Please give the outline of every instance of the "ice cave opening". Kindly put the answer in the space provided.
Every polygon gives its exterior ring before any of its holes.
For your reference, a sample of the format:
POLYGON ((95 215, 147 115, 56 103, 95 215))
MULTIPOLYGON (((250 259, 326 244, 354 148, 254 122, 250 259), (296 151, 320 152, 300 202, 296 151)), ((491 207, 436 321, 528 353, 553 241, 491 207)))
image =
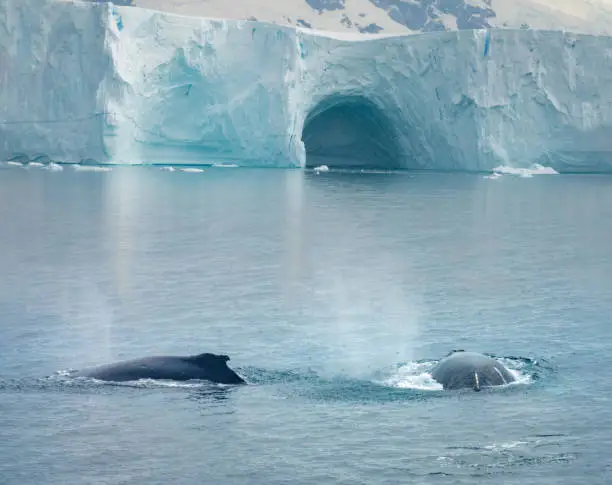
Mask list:
POLYGON ((355 95, 349 96, 339 95, 326 98, 311 111, 305 120, 302 137, 306 153, 306 168, 326 165, 331 168, 370 169, 395 169, 403 167, 402 151, 397 140, 396 130, 382 109, 366 97, 355 95))

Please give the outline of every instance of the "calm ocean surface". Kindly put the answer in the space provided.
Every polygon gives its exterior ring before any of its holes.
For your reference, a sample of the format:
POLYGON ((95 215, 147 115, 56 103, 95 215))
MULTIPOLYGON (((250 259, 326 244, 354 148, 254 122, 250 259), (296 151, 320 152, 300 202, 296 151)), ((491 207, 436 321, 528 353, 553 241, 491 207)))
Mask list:
POLYGON ((212 168, 199 173, 167 172, 154 167, 116 168, 108 172, 78 171, 69 166, 58 172, 4 165, 0 169, 0 485, 53 484, 397 484, 401 483, 610 484, 612 475, 612 176, 564 175, 484 179, 481 175, 348 173, 212 168), (236 387, 155 382, 115 385, 70 379, 67 371, 110 361, 157 354, 194 354, 208 351, 229 354, 230 363, 251 385, 236 387), (521 377, 518 385, 482 393, 440 391, 426 371, 452 349, 476 350, 500 357, 521 377))

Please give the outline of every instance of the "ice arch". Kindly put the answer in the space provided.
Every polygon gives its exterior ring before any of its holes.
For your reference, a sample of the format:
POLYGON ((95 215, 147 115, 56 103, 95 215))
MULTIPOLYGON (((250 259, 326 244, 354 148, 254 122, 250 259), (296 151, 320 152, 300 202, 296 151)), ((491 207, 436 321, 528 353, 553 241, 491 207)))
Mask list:
POLYGON ((382 109, 366 97, 358 95, 336 95, 324 99, 309 113, 305 121, 302 136, 306 154, 306 167, 312 167, 324 164, 331 167, 342 168, 393 169, 403 167, 402 151, 397 140, 396 129, 382 109))

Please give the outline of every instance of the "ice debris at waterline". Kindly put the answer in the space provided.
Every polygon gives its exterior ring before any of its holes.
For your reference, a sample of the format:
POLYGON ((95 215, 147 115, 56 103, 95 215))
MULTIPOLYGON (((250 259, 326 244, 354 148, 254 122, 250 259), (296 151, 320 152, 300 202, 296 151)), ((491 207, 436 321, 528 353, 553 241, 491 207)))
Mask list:
POLYGON ((72 166, 75 171, 92 172, 107 172, 112 170, 111 167, 100 166, 90 165, 82 165, 76 164, 72 166))
POLYGON ((403 168, 487 171, 499 166, 541 164, 559 171, 611 171, 612 167, 612 87, 612 37, 553 31, 498 29, 453 31, 401 36, 344 36, 256 22, 193 18, 106 3, 87 3, 46 0, 0 1, 0 159, 10 159, 14 153, 43 154, 56 161, 69 163, 88 158, 100 163, 203 164, 203 160, 230 161, 243 166, 313 167, 325 164, 334 169, 348 164, 364 168, 403 168))
POLYGON ((10 160, 12 161, 0 162, 0 168, 4 167, 7 168, 37 169, 52 171, 56 172, 63 171, 62 165, 52 162, 47 163, 35 162, 26 162, 14 161, 10 160))
POLYGON ((524 178, 530 178, 534 175, 557 175, 560 173, 550 167, 546 167, 539 164, 534 164, 527 168, 516 168, 508 166, 501 166, 494 168, 491 174, 484 176, 487 179, 497 179, 501 177, 505 174, 518 176, 524 178))

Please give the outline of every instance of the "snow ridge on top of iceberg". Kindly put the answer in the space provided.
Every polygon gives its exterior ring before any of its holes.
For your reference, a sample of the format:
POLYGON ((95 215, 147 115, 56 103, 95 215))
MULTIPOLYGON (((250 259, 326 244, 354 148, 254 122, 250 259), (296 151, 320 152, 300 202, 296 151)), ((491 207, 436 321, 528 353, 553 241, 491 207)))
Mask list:
POLYGON ((537 162, 560 171, 610 171, 612 146, 607 133, 612 124, 612 97, 606 93, 612 83, 612 38, 555 31, 517 30, 472 30, 350 40, 265 23, 184 17, 139 8, 87 3, 57 3, 46 0, 25 0, 0 6, 0 19, 8 19, 0 32, 0 62, 12 68, 0 78, 0 158, 45 154, 57 161, 78 161, 89 158, 105 163, 170 163, 199 164, 225 161, 247 166, 345 165, 448 170, 489 170, 498 166, 526 166, 537 162))
POLYGON ((284 0, 280 2, 265 0, 187 0, 119 0, 116 4, 127 4, 185 15, 240 20, 255 20, 289 26, 307 27, 319 31, 355 33, 412 34, 426 32, 492 28, 533 28, 543 30, 563 30, 586 34, 603 35, 612 35, 612 6, 608 0, 379 0, 284 0))

